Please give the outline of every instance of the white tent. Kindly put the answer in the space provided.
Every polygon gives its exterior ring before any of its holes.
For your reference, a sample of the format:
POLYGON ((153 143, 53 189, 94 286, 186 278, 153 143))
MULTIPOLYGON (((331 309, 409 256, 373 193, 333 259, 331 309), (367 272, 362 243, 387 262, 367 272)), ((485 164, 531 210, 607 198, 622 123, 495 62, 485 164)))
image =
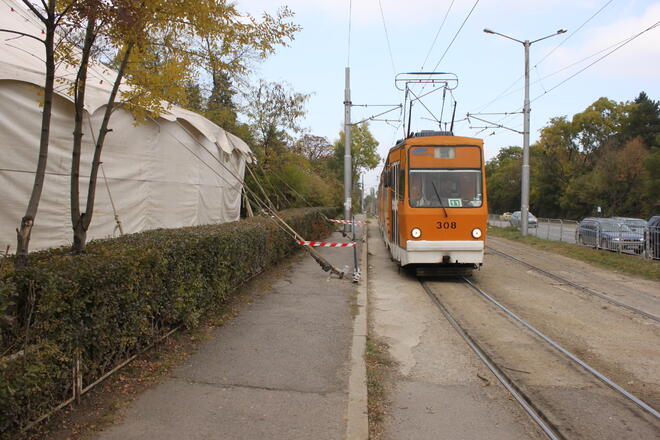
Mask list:
MULTIPOLYGON (((118 234, 115 214, 121 222, 125 234, 156 228, 171 228, 234 221, 239 218, 242 184, 246 161, 251 161, 251 151, 245 142, 197 114, 172 105, 161 117, 137 125, 129 113, 120 109, 113 113, 102 156, 102 170, 107 178, 99 174, 93 219, 87 239, 110 237, 118 234)), ((15 248, 17 228, 25 211, 32 188, 36 168, 41 127, 41 104, 45 74, 44 46, 33 39, 0 31, 0 246, 15 248)), ((67 85, 59 82, 53 106, 48 163, 42 196, 30 243, 31 250, 70 244, 72 240, 70 212, 70 172, 74 110, 71 98, 66 92, 67 85)), ((85 130, 81 167, 81 208, 83 212, 94 145, 115 73, 100 64, 93 64, 90 69, 86 101, 85 130)), ((14 0, 0 0, 0 27, 41 37, 42 25, 14 0)), ((76 75, 72 68, 60 64, 56 76, 66 81, 76 75)))

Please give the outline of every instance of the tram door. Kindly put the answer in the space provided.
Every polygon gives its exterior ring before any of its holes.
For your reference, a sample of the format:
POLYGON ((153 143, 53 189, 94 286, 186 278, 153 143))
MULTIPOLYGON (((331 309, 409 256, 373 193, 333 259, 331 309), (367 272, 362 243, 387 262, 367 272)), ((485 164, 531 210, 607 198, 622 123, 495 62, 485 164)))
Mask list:
POLYGON ((391 165, 391 183, 392 187, 391 196, 391 221, 392 227, 390 233, 390 242, 399 246, 399 228, 398 209, 400 182, 400 172, 399 174, 400 163, 397 162, 391 165))

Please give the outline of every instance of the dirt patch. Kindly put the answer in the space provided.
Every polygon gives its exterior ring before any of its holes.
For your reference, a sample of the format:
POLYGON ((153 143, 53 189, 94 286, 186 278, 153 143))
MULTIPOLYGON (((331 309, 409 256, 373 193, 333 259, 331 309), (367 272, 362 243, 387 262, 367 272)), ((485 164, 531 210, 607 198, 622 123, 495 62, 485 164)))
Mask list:
POLYGON ((389 347, 386 343, 368 336, 365 356, 367 373, 368 412, 369 428, 369 439, 374 440, 380 440, 385 439, 383 425, 383 421, 387 414, 388 408, 391 403, 388 397, 391 384, 390 378, 396 365, 389 355, 389 347))
POLYGON ((16 440, 85 440, 93 438, 96 433, 118 422, 123 416, 129 405, 142 393, 167 378, 170 372, 195 353, 203 342, 208 339, 214 330, 228 323, 246 307, 268 292, 274 282, 285 277, 291 266, 303 258, 305 253, 300 251, 286 261, 268 270, 239 288, 228 303, 209 313, 198 327, 190 330, 181 330, 146 352, 83 396, 80 404, 68 406, 31 430, 19 436, 16 440))

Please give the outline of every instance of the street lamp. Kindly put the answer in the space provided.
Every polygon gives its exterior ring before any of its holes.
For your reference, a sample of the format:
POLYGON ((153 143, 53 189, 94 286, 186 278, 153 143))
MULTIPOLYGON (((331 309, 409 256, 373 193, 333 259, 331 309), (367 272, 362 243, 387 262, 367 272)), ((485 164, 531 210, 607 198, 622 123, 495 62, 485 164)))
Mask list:
POLYGON ((532 44, 540 41, 566 32, 566 29, 561 29, 550 35, 531 41, 528 40, 522 41, 486 28, 485 27, 484 32, 490 34, 498 35, 516 42, 523 44, 525 51, 525 85, 523 115, 524 115, 523 142, 523 157, 521 191, 521 232, 524 237, 528 232, 529 193, 529 136, 530 132, 529 128, 530 124, 529 77, 529 48, 532 44))

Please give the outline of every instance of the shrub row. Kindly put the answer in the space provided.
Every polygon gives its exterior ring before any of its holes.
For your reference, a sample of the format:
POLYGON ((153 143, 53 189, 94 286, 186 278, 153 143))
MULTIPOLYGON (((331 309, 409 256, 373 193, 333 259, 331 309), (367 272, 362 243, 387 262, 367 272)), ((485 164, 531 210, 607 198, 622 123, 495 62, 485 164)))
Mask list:
MULTIPOLYGON (((225 303, 236 287, 300 247, 269 219, 257 217, 233 223, 166 230, 154 230, 113 239, 90 242, 85 255, 71 255, 63 248, 31 254, 28 269, 14 272, 6 263, 0 276, 0 316, 5 315, 0 340, 0 352, 5 358, 0 365, 0 438, 8 438, 19 428, 72 396, 72 364, 77 355, 82 361, 83 384, 88 384, 134 353, 151 344, 167 331, 181 324, 192 328, 207 311, 225 303), (7 360, 7 354, 28 347, 19 359, 7 360)), ((330 233, 331 225, 323 219, 320 209, 296 209, 281 213, 287 222, 306 239, 319 239, 330 233)))

